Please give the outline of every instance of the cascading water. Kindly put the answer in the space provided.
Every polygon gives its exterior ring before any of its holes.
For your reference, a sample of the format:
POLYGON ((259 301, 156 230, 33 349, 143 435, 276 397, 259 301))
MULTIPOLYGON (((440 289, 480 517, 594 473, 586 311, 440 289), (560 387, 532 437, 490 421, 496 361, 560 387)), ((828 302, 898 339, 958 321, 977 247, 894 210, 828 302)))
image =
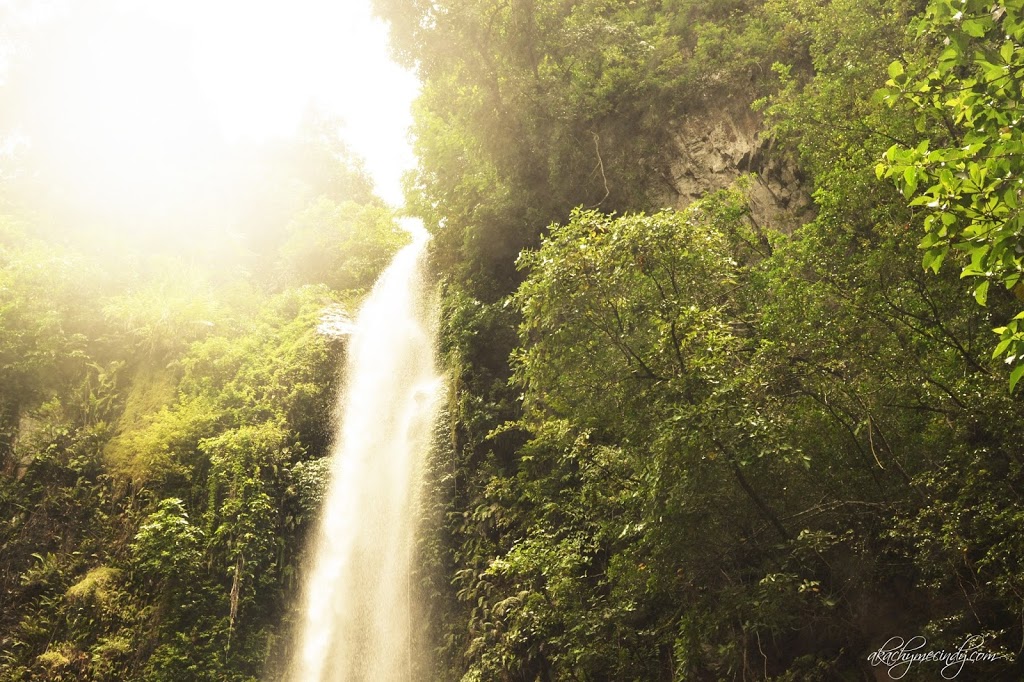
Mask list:
POLYGON ((410 575, 421 473, 421 457, 429 447, 434 418, 442 383, 435 369, 433 321, 419 267, 428 237, 421 223, 404 223, 414 241, 397 254, 375 286, 359 313, 349 345, 345 386, 339 400, 339 429, 335 436, 331 479, 318 528, 303 599, 303 618, 288 678, 294 682, 386 682, 411 680, 413 655, 410 575))

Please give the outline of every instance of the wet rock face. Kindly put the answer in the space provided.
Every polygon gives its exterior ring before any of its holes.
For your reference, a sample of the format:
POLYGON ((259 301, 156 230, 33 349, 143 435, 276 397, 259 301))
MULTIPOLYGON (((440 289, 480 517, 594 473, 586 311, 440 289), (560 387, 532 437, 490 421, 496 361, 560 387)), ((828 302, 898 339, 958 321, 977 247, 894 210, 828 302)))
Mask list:
POLYGON ((682 208, 707 193, 727 187, 743 175, 752 173, 756 176, 750 188, 751 216, 761 225, 787 232, 814 216, 808 182, 801 176, 795 160, 773 148, 773 140, 764 133, 762 119, 759 114, 739 104, 729 104, 718 108, 709 107, 688 117, 676 133, 677 155, 671 166, 671 174, 675 195, 666 199, 677 208, 682 208))

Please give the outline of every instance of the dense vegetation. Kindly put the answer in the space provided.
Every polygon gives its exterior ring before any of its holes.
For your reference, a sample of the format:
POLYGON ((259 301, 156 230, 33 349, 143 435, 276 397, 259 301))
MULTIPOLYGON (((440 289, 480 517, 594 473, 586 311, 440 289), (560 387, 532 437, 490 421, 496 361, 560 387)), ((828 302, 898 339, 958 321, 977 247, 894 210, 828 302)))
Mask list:
MULTIPOLYGON (((427 604, 431 680, 861 680, 874 674, 867 656, 891 637, 927 636, 929 650, 953 650, 975 634, 999 660, 967 664, 962 679, 1024 678, 1024 522, 1022 257, 1020 96, 1024 79, 1024 3, 971 0, 584 0, 374 0, 392 28, 395 53, 424 79, 414 130, 420 167, 407 179, 408 205, 433 229, 432 262, 441 290, 441 349, 451 382, 441 445, 433 455, 418 579, 427 604), (733 180, 690 204, 678 183, 688 164, 681 134, 724 123, 757 135, 754 147, 725 171, 733 180), (781 167, 810 207, 757 205, 781 167)), ((320 124, 295 143, 245 153, 247 210, 194 215, 204 240, 167 250, 128 230, 108 239, 110 218, 64 204, 44 175, 3 173, 0 260, 0 680, 254 680, 279 674, 305 530, 321 494, 341 339, 333 332, 402 240, 356 164, 320 124)), ((936 679, 938 664, 919 663, 903 679, 936 679)))
MULTIPOLYGON (((420 168, 409 180, 411 201, 436 230, 435 267, 446 291, 442 348, 452 375, 451 442, 437 457, 447 513, 429 555, 437 566, 436 679, 488 680, 863 679, 873 673, 866 657, 892 636, 926 636, 929 649, 955 649, 973 633, 1002 658, 964 671, 976 679, 1019 679, 1023 631, 1021 402, 1008 388, 1020 377, 1020 144, 1022 3, 753 0, 564 3, 548 1, 396 3, 378 0, 378 10, 393 22, 397 55, 417 65, 425 81, 416 124, 420 168), (760 111, 760 146, 734 170, 736 181, 687 207, 673 193, 687 162, 673 133, 748 117, 760 111), (787 165, 814 200, 810 212, 764 212, 752 204, 753 175, 787 165)), ((921 663, 907 677, 935 680, 940 669, 921 663)))
POLYGON ((103 239, 114 226, 78 206, 55 204, 53 197, 9 186, 8 211, 0 226, 0 387, 0 680, 254 680, 284 660, 304 533, 320 504, 347 316, 404 239, 391 214, 371 194, 369 181, 325 126, 311 123, 300 140, 244 152, 253 172, 246 207, 232 214, 205 215, 204 231, 185 243, 124 227, 118 241, 103 239), (64 221, 76 215, 77 233, 64 221))

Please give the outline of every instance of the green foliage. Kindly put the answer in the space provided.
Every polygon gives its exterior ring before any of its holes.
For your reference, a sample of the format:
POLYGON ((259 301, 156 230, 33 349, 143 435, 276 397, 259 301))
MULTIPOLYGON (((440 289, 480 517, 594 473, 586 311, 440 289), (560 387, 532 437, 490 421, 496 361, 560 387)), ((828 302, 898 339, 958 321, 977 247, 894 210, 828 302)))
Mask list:
MULTIPOLYGON (((920 38, 939 47, 904 66, 902 61, 891 62, 885 97, 894 104, 905 103, 918 113, 917 128, 924 138, 917 145, 897 144, 889 148, 877 170, 878 176, 892 179, 912 205, 924 209, 923 267, 937 272, 952 249, 965 254, 960 277, 977 279, 972 294, 979 305, 986 306, 992 282, 1015 291, 1022 275, 1021 204, 1024 140, 1021 136, 1019 103, 1024 74, 1022 3, 933 1, 914 26, 920 38)), ((1001 338, 992 356, 1004 356, 1013 369, 1010 375, 1010 391, 1024 374, 1024 331, 1022 311, 994 330, 1001 338)))
POLYGON ((325 284, 336 290, 356 289, 372 283, 375 274, 383 270, 393 252, 406 241, 407 235, 397 227, 393 213, 381 207, 360 205, 353 202, 335 203, 324 196, 297 216, 289 226, 289 235, 281 250, 280 264, 286 281, 293 286, 318 283, 325 284))
POLYGON ((41 228, 4 218, 0 230, 0 475, 0 560, 0 680, 256 680, 272 668, 285 643, 298 580, 300 550, 325 482, 335 397, 345 343, 343 321, 405 238, 394 219, 370 194, 367 179, 325 123, 308 131, 304 142, 258 152, 249 183, 267 182, 254 209, 269 209, 245 225, 230 257, 216 260, 222 243, 211 233, 206 255, 185 257, 173 249, 136 256, 137 243, 108 244, 90 223, 77 238, 54 239, 67 207, 54 207, 41 228))
POLYGON ((144 519, 131 547, 136 566, 142 574, 159 582, 175 580, 187 581, 192 570, 198 562, 201 533, 190 522, 181 499, 169 498, 160 502, 156 510, 144 519))
POLYGON ((200 440, 216 431, 219 415, 208 401, 201 399, 180 401, 172 407, 163 406, 156 412, 147 414, 139 423, 130 424, 127 429, 108 442, 104 454, 111 470, 118 475, 128 478, 136 485, 142 485, 151 480, 164 480, 185 474, 184 464, 200 440))
POLYGON ((144 286, 129 293, 112 296, 103 307, 103 313, 111 328, 124 335, 126 342, 133 342, 139 354, 152 358, 153 363, 166 362, 184 350, 192 342, 205 336, 220 317, 218 310, 219 305, 210 282, 201 272, 191 271, 180 262, 165 263, 160 275, 153 276, 144 286))
POLYGON ((59 252, 53 252, 44 244, 13 230, 0 246, 0 383, 4 387, 0 394, 0 462, 9 462, 17 429, 17 419, 22 410, 45 400, 51 392, 62 387, 84 362, 81 309, 88 310, 88 288, 75 286, 75 268, 87 270, 89 266, 59 252))
MULTIPOLYGON (((410 179, 410 204, 435 230, 433 261, 442 278, 441 352, 452 373, 448 409, 439 427, 416 590, 428 600, 421 639, 437 651, 422 679, 517 680, 861 679, 873 673, 865 657, 891 636, 926 635, 933 648, 955 649, 972 632, 1006 657, 968 670, 991 679, 1020 679, 1022 516, 1024 414, 992 359, 1006 355, 1019 365, 1016 179, 1021 7, 933 1, 909 35, 905 28, 924 3, 874 0, 587 2, 380 2, 402 54, 425 78, 415 122, 421 165, 410 179), (672 211, 677 131, 757 98, 766 122, 762 152, 785 160, 814 194, 814 216, 801 226, 755 221, 747 180, 672 211), (968 290, 944 260, 983 283, 968 290)), ((197 263, 182 282, 177 259, 149 259, 164 269, 110 269, 102 260, 35 237, 13 218, 0 227, 0 519, 0 612, 0 680, 252 680, 274 677, 297 578, 300 541, 323 491, 339 356, 345 315, 402 238, 328 125, 312 122, 299 149, 266 149, 253 156, 251 215, 235 215, 251 253, 214 273, 197 263)))
POLYGON ((534 275, 516 294, 526 322, 520 333, 526 344, 518 359, 520 377, 528 389, 535 382, 546 387, 541 394, 545 408, 558 416, 578 404, 578 395, 594 396, 588 403, 595 415, 580 425, 595 427, 617 410, 644 412, 640 406, 655 403, 653 392, 672 392, 698 399, 718 378, 720 357, 737 342, 722 307, 728 304, 728 291, 737 285, 736 265, 727 248, 726 235, 715 225, 718 212, 724 221, 743 213, 736 205, 709 200, 686 213, 626 216, 613 224, 607 216, 594 212, 575 211, 566 227, 555 229, 538 252, 523 255, 520 264, 534 275), (598 391, 592 380, 603 386, 619 384, 622 392, 598 391), (597 375, 578 376, 572 369, 595 368, 597 375), (685 376, 684 384, 672 385, 675 375, 685 376))
POLYGON ((523 315, 514 381, 522 392, 524 416, 489 437, 519 430, 530 438, 506 468, 485 467, 488 482, 463 521, 488 539, 465 543, 455 581, 470 633, 463 650, 469 672, 483 679, 543 675, 556 679, 680 679, 727 676, 752 655, 762 656, 771 676, 792 679, 855 674, 865 648, 895 628, 915 629, 951 646, 970 631, 951 571, 971 584, 973 627, 985 630, 995 648, 1014 642, 1015 576, 1009 562, 1022 549, 1004 533, 1015 517, 1012 492, 992 486, 992 469, 1018 480, 1016 464, 1000 452, 1018 437, 996 427, 988 415, 1017 413, 975 350, 985 336, 976 309, 957 307, 957 278, 930 279, 916 267, 910 234, 848 206, 860 182, 830 173, 819 180, 835 202, 822 201, 822 213, 790 240, 761 232, 747 218, 742 191, 713 195, 685 211, 615 217, 581 210, 520 261, 530 274, 514 298, 523 315), (892 610, 909 598, 936 600, 925 618, 849 623, 843 614, 892 610), (900 588, 956 546, 932 581, 900 588), (965 517, 969 508, 984 525, 936 528, 933 523, 965 517), (977 549, 968 566, 954 564, 965 544, 977 549), (971 443, 980 440, 993 448, 982 455, 971 443), (966 470, 969 485, 951 473, 966 470), (970 393, 987 396, 971 405, 970 393))
POLYGON ((436 229, 438 266, 480 300, 491 303, 510 291, 518 279, 513 262, 520 249, 533 246, 550 223, 562 221, 571 209, 581 205, 606 211, 657 208, 674 192, 670 167, 677 144, 672 126, 709 105, 709 93, 727 87, 748 95, 752 73, 764 71, 771 63, 761 38, 774 29, 757 10, 760 2, 713 3, 610 2, 451 2, 411 5, 380 1, 377 8, 392 21, 399 51, 417 62, 424 85, 414 124, 419 167, 409 183, 411 208, 436 229), (748 21, 746 10, 758 17, 748 21))
MULTIPOLYGON (((793 608, 807 618, 825 606, 814 598, 797 608, 788 592, 760 593, 765 580, 784 568, 765 535, 784 541, 791 537, 774 507, 787 502, 783 490, 766 482, 778 477, 796 486, 810 460, 789 439, 787 414, 761 393, 768 384, 764 368, 746 361, 752 351, 744 296, 750 267, 765 256, 766 237, 747 221, 743 193, 735 191, 707 198, 686 211, 615 217, 577 210, 568 225, 554 228, 540 250, 524 255, 520 262, 532 273, 515 296, 525 318, 520 330, 524 348, 516 355, 516 383, 523 388, 525 415, 519 426, 535 435, 522 452, 518 475, 496 499, 514 500, 529 530, 488 572, 538 585, 544 598, 575 616, 559 615, 559 624, 533 622, 527 642, 549 642, 544 664, 561 671, 584 670, 614 678, 656 679, 729 665, 674 637, 681 609, 706 613, 711 604, 690 590, 701 584, 723 612, 711 619, 717 629, 749 607, 745 602, 757 598, 760 620, 744 630, 794 628, 793 608), (721 582, 722 563, 712 562, 708 554, 735 552, 735 532, 753 522, 748 539, 762 554, 763 570, 775 566, 752 595, 721 582), (617 641, 621 645, 599 652, 592 641, 617 641), (706 517, 712 506, 719 511, 713 520, 706 517)), ((514 649, 497 662, 492 659, 512 643, 505 637, 489 644, 478 665, 485 674, 516 666, 514 649)), ((518 616, 520 602, 506 600, 492 606, 518 616)), ((791 577, 798 585, 811 584, 807 565, 791 577)))
POLYGON ((70 587, 65 596, 72 599, 83 601, 93 600, 102 604, 108 602, 111 596, 110 589, 111 585, 115 583, 119 577, 121 571, 109 567, 99 566, 89 571, 81 580, 70 587))
MULTIPOLYGON (((1018 518, 1020 407, 1006 391, 989 357, 995 344, 988 330, 1015 302, 992 292, 984 309, 973 304, 956 273, 923 271, 916 253, 920 213, 872 172, 887 148, 919 136, 915 112, 871 96, 887 81, 890 62, 917 59, 936 45, 916 42, 905 30, 920 3, 777 1, 737 18, 733 3, 667 3, 647 15, 694 51, 680 51, 678 79, 700 98, 725 83, 759 101, 775 141, 814 192, 814 218, 795 228, 754 222, 742 185, 681 211, 646 212, 642 192, 630 193, 621 207, 578 199, 548 226, 546 237, 519 257, 522 281, 512 298, 478 286, 476 254, 450 238, 457 220, 440 228, 437 261, 444 272, 461 274, 445 284, 442 346, 453 373, 450 436, 437 467, 446 473, 448 522, 433 560, 453 578, 436 625, 445 679, 658 680, 695 679, 857 679, 873 673, 865 657, 895 632, 924 633, 935 646, 958 647, 969 632, 984 632, 989 651, 1010 652, 1022 639, 1017 570, 1024 548, 1009 531, 1018 518), (512 384, 501 385, 510 370, 494 355, 511 348, 512 384)), ((428 94, 419 117, 472 142, 474 156, 421 176, 428 192, 459 185, 468 192, 443 195, 451 208, 472 196, 473 219, 521 203, 540 205, 549 190, 502 175, 484 141, 495 134, 490 114, 469 121, 450 114, 428 94), (491 177, 507 183, 488 193, 491 177)), ((433 19, 413 26, 407 48, 436 58, 423 68, 464 84, 485 67, 446 71, 449 58, 432 39, 454 20, 423 10, 433 19)), ((995 678, 1020 676, 1012 656, 971 672, 995 678)), ((537 107, 537 124, 559 113, 556 95, 537 107)), ((655 96, 653 117, 665 115, 670 105, 655 96)), ((559 54, 537 31, 539 53, 559 54)), ((624 16, 611 11, 600 17, 618 28, 624 16)), ((494 27, 514 7, 495 9, 494 27)), ((614 87, 587 104, 598 108, 614 87)), ((449 34, 451 44, 476 45, 449 34)))

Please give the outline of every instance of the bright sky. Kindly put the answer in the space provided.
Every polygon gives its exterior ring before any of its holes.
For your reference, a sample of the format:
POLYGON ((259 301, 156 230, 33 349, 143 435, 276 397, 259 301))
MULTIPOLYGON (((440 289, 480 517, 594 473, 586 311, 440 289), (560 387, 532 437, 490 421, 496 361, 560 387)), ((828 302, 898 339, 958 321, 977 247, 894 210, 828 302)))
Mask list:
POLYGON ((394 206, 401 205, 400 175, 415 163, 406 138, 411 119, 409 106, 419 87, 415 77, 389 61, 386 26, 370 17, 369 0, 99 0, 73 2, 0 0, 0 21, 9 6, 47 7, 44 17, 73 15, 76 19, 61 33, 72 47, 48 66, 58 75, 48 95, 54 131, 59 129, 68 163, 90 164, 100 172, 96 159, 106 156, 111 174, 118 167, 139 167, 139 157, 172 159, 185 153, 186 141, 204 133, 231 141, 283 137, 293 133, 310 108, 340 117, 346 123, 341 133, 351 149, 363 158, 380 196, 394 206))

